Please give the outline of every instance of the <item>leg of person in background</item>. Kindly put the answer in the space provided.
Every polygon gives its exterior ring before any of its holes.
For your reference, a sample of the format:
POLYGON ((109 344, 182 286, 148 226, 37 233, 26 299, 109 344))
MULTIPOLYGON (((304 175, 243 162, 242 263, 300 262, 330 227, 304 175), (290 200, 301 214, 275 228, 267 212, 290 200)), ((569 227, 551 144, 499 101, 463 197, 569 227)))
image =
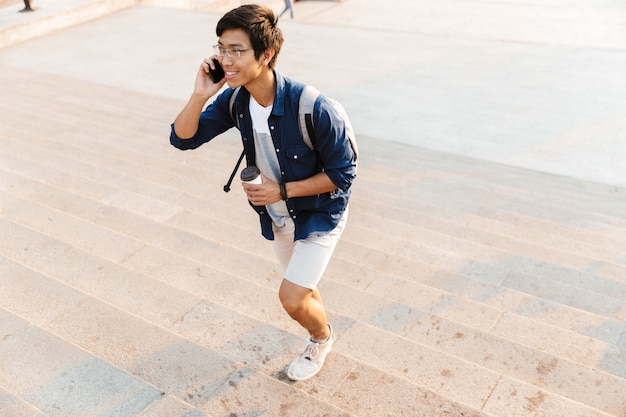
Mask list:
POLYGON ((23 0, 24 2, 25 7, 24 8, 19 11, 21 12, 27 12, 34 11, 34 8, 31 7, 30 0, 23 0))
POLYGON ((294 12, 293 7, 291 0, 285 0, 285 7, 281 13, 279 14, 279 18, 282 17, 283 14, 289 10, 290 11, 290 15, 293 20, 294 16, 294 12))

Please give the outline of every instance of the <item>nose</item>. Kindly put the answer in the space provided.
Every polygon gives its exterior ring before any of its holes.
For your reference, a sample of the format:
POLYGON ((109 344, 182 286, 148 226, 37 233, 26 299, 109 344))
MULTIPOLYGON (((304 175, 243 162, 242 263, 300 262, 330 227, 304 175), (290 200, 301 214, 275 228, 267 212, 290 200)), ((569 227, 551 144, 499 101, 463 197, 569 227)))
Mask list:
POLYGON ((232 58, 226 53, 220 57, 221 61, 221 63, 223 66, 232 64, 232 58))

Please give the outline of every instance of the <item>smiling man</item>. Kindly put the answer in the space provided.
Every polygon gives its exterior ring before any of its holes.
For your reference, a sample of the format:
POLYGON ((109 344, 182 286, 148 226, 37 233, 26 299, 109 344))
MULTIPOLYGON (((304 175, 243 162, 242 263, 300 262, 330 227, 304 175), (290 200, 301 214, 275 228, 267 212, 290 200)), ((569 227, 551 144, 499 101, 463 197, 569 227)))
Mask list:
POLYGON ((318 96, 313 107, 312 120, 314 127, 313 150, 304 141, 299 126, 299 101, 305 85, 282 75, 274 69, 283 41, 283 36, 272 10, 263 6, 247 4, 226 13, 217 24, 218 43, 214 46, 215 54, 202 62, 196 76, 194 90, 189 100, 172 125, 170 143, 180 149, 194 149, 233 127, 239 127, 248 166, 255 165, 260 169, 263 182, 259 186, 242 182, 243 189, 251 205, 259 215, 262 235, 271 241, 278 259, 284 270, 284 276, 278 287, 278 295, 284 310, 310 334, 305 350, 286 369, 291 380, 306 380, 319 372, 335 339, 333 328, 328 322, 318 285, 346 224, 351 185, 356 175, 356 157, 347 134, 346 124, 330 100, 322 95, 318 96), (224 69, 224 78, 214 83, 208 73, 216 68, 215 58, 224 69), (216 95, 215 100, 204 109, 208 100, 216 95), (225 83, 229 87, 217 96, 225 83))

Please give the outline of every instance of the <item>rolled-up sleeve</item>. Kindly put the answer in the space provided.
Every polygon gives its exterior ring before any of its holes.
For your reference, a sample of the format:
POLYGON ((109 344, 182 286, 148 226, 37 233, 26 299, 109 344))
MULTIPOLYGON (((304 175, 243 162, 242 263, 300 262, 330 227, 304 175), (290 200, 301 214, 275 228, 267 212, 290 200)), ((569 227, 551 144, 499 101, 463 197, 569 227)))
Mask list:
POLYGON ((211 103, 207 107, 200 116, 198 129, 192 138, 181 138, 177 136, 174 127, 174 123, 171 123, 170 144, 181 150, 195 149, 234 126, 229 110, 229 100, 233 90, 229 89, 222 93, 211 103))
POLYGON ((357 169, 356 158, 348 137, 344 120, 340 116, 335 109, 331 101, 321 96, 315 106, 314 117, 315 132, 316 136, 315 140, 315 147, 318 152, 324 168, 325 172, 333 183, 340 189, 346 191, 350 188, 356 176, 357 169))

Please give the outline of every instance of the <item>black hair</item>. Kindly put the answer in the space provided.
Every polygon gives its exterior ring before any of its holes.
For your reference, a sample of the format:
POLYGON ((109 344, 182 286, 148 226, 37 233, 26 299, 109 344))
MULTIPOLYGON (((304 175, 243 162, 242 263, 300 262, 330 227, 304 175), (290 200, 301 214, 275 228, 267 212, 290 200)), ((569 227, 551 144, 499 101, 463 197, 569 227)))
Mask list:
POLYGON ((283 41, 282 31, 277 27, 277 18, 271 8, 254 4, 247 4, 236 8, 225 14, 219 21, 216 28, 216 33, 219 38, 225 30, 232 29, 242 29, 248 34, 254 51, 255 59, 259 59, 262 54, 269 48, 273 48, 275 53, 268 65, 270 69, 274 68, 278 54, 279 54, 283 41))

